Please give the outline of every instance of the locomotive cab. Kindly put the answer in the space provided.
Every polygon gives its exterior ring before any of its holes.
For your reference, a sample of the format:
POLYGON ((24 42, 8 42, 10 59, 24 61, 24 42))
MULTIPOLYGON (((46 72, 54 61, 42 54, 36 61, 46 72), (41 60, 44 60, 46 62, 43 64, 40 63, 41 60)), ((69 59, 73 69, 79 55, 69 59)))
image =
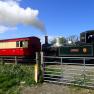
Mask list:
POLYGON ((90 30, 80 33, 80 42, 83 43, 94 43, 94 30, 90 30))

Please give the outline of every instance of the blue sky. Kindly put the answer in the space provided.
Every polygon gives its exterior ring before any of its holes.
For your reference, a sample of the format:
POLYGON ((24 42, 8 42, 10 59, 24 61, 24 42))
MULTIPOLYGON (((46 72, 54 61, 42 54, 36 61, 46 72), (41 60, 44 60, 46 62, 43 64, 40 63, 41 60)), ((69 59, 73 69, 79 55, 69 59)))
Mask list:
MULTIPOLYGON (((94 29, 94 0, 23 0, 20 2, 20 6, 24 8, 30 7, 34 9, 38 9, 39 11, 39 13, 38 18, 44 22, 45 24, 46 30, 49 37, 50 35, 50 38, 54 36, 63 36, 65 37, 73 35, 78 35, 79 37, 80 32, 82 32, 88 30, 94 29)), ((45 34, 38 29, 31 26, 19 25, 18 24, 17 28, 3 33, 0 33, 0 39, 11 38, 18 37, 39 36, 41 39, 44 35, 45 34)))

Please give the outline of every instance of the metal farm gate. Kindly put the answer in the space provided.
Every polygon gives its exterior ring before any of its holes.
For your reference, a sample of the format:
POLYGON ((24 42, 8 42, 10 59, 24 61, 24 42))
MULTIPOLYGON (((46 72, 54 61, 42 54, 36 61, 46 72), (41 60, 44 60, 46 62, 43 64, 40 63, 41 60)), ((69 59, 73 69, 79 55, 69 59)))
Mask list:
POLYGON ((94 58, 88 57, 56 57, 48 56, 44 56, 43 67, 43 71, 44 81, 47 82, 57 83, 64 84, 71 84, 81 86, 87 87, 91 87, 94 88, 94 64, 87 63, 87 61, 91 59, 92 61, 94 58), (78 62, 73 62, 73 60, 76 61, 78 62), (70 60, 70 62, 66 62, 69 60, 70 60))

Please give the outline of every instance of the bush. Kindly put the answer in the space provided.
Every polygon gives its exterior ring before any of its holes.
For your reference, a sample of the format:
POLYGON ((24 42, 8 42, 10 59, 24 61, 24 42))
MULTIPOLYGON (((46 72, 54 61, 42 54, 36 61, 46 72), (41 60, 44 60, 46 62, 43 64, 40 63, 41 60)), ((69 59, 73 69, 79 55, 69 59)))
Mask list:
POLYGON ((23 85, 30 85, 35 84, 34 77, 34 66, 32 65, 33 66, 29 65, 0 65, 0 94, 6 94, 7 91, 7 94, 18 94, 19 87, 23 85), (12 90, 15 86, 17 88, 13 90, 12 90))

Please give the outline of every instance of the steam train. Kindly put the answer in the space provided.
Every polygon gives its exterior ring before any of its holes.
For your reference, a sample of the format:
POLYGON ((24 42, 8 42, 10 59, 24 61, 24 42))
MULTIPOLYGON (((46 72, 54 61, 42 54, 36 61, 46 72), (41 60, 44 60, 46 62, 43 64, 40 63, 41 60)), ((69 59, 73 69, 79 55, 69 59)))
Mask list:
POLYGON ((41 50, 43 51, 45 56, 53 56, 68 57, 94 57, 94 30, 90 30, 88 31, 87 31, 80 33, 80 41, 79 41, 72 45, 73 44, 65 44, 61 46, 53 46, 53 45, 48 43, 48 36, 45 36, 45 44, 41 45, 40 39, 36 37, 32 37, 20 38, 10 39, 0 40, 0 57, 3 56, 11 56, 9 57, 15 56, 20 57, 20 56, 24 58, 30 58, 34 59, 35 58, 35 54, 36 52, 40 52, 41 50), (42 46, 42 50, 41 48, 42 46))
MULTIPOLYGON (((71 58, 76 57, 94 57, 94 30, 87 30, 89 31, 81 32, 80 35, 80 41, 75 42, 75 44, 68 44, 68 43, 61 46, 55 46, 51 45, 47 42, 47 38, 46 37, 46 41, 44 45, 43 46, 43 51, 46 56, 52 56, 67 57, 73 57, 71 58)), ((66 60, 64 61, 71 62, 76 62, 72 60, 73 61, 66 60)), ((92 59, 90 60, 88 61, 90 62, 94 62, 94 60, 92 59)), ((78 61, 79 63, 79 60, 78 61)))

